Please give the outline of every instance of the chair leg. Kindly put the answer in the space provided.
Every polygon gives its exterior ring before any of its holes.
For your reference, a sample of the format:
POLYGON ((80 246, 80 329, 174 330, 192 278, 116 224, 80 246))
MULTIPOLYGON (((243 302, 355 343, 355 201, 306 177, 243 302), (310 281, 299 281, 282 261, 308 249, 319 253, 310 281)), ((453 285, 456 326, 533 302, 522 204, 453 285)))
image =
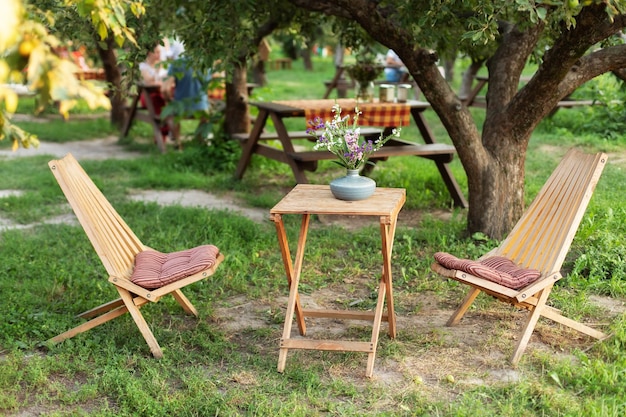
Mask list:
POLYGON ((63 333, 56 336, 48 340, 47 342, 52 343, 58 343, 65 340, 73 337, 78 334, 85 332, 99 325, 109 321, 126 313, 129 310, 124 306, 122 305, 106 313, 80 325, 63 333))
POLYGON ((198 313, 196 309, 192 304, 182 292, 179 288, 178 290, 173 291, 172 294, 178 303, 180 304, 184 311, 191 315, 198 317, 198 313))
POLYGON ((163 358, 163 353, 157 341, 144 318, 138 308, 134 303, 131 293, 125 289, 118 287, 116 287, 128 311, 131 315, 139 330, 143 336, 149 347, 153 356, 158 359, 163 358))
POLYGON ((545 306, 541 314, 543 316, 556 322, 576 330, 582 333, 592 337, 596 339, 601 340, 606 339, 609 335, 603 332, 590 327, 584 324, 571 319, 564 316, 559 313, 559 311, 549 306, 545 306))
POLYGON ((124 306, 123 300, 120 298, 112 301, 101 305, 97 307, 84 312, 78 315, 78 317, 88 319, 92 317, 95 317, 112 310, 120 306, 124 306))
POLYGON ((540 293, 537 298, 537 305, 529 311, 527 320, 524 326, 519 340, 515 348, 510 361, 514 366, 518 363, 525 350, 539 318, 544 310, 546 302, 551 291, 552 287, 545 287, 540 293))
POLYGON ((478 295, 481 291, 473 287, 468 293, 461 304, 450 318, 446 324, 448 326, 453 326, 458 324, 473 302, 478 295))

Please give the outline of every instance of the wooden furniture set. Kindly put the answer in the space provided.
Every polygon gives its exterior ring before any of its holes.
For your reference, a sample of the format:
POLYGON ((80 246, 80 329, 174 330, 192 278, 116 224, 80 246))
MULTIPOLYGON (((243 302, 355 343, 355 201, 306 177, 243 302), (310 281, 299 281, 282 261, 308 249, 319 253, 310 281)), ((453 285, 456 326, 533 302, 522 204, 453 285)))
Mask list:
MULTIPOLYGON (((162 153, 166 152, 166 143, 161 131, 161 126, 163 122, 161 116, 156 114, 155 108, 149 94, 156 92, 160 92, 160 86, 137 83, 137 93, 131 97, 130 105, 127 110, 126 117, 122 131, 121 137, 126 138, 135 121, 142 121, 151 125, 153 132, 155 142, 162 153), (142 105, 141 95, 143 94, 145 106, 142 105)), ((226 106, 223 101, 225 90, 217 91, 216 89, 215 93, 208 92, 209 101, 211 108, 222 109, 226 106)), ((253 89, 259 85, 252 83, 247 83, 248 96, 252 93, 253 89)), ((181 144, 177 142, 177 146, 180 148, 181 144)))
POLYGON ((165 139, 161 132, 162 121, 160 115, 157 115, 152 101, 150 97, 150 93, 160 92, 160 86, 156 85, 147 85, 140 82, 137 86, 137 93, 133 96, 127 112, 127 116, 122 131, 122 138, 127 137, 133 124, 137 120, 142 121, 151 125, 153 131, 155 142, 162 153, 166 152, 166 146, 165 139), (145 108, 141 103, 142 95, 144 98, 145 108))
POLYGON ((292 68, 292 59, 288 58, 275 58, 277 59, 273 59, 268 62, 270 68, 274 70, 287 70, 292 68))
MULTIPOLYGON (((334 198, 326 185, 298 184, 270 210, 270 217, 275 225, 289 292, 284 325, 279 347, 278 372, 284 372, 289 349, 305 349, 364 352, 368 355, 365 376, 372 377, 378 339, 382 322, 388 323, 388 335, 392 338, 397 336, 392 279, 392 250, 398 215, 406 199, 405 190, 398 188, 378 188, 369 199, 358 201, 344 201, 334 198), (312 215, 372 216, 379 219, 382 269, 374 311, 311 309, 303 307, 299 293, 308 229, 312 215), (306 317, 372 321, 370 341, 307 339, 306 317), (295 255, 292 260, 284 218, 290 215, 302 216, 295 255), (292 323, 295 318, 300 335, 292 335, 292 323)), ((497 247, 476 261, 459 260, 448 254, 437 254, 431 270, 472 287, 447 325, 457 325, 481 291, 529 312, 511 359, 516 364, 526 348, 540 315, 598 339, 607 338, 606 334, 580 322, 565 317, 556 309, 546 304, 554 284, 562 277, 560 270, 607 159, 606 153, 591 155, 572 150, 567 154, 505 240, 497 247), (513 268, 505 269, 488 262, 494 259, 507 261, 513 268), (514 285, 520 276, 531 277, 521 285, 514 285)), ((72 156, 68 154, 64 159, 50 161, 49 166, 106 270, 109 282, 118 291, 120 298, 78 315, 89 321, 50 339, 48 343, 58 343, 129 312, 155 358, 163 357, 162 351, 139 308, 158 301, 170 293, 188 314, 197 315, 197 311, 181 291, 183 287, 213 275, 225 257, 214 245, 205 245, 185 251, 163 254, 143 245, 72 156), (176 268, 168 266, 173 259, 176 268)))

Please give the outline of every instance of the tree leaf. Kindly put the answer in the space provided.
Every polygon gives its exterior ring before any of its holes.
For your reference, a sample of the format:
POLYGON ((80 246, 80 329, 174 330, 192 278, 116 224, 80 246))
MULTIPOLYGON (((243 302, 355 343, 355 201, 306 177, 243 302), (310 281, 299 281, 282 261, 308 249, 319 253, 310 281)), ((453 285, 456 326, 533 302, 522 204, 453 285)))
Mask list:
POLYGON ((97 30, 101 40, 106 39, 108 32, 107 27, 104 21, 100 21, 98 24, 97 30))

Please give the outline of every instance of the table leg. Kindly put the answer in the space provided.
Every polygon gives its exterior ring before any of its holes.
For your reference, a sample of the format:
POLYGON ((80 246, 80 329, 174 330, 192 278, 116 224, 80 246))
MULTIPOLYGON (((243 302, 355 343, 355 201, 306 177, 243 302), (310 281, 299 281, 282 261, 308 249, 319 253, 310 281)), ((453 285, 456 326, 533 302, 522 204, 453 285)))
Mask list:
POLYGON ((391 265, 391 257, 397 221, 397 215, 392 217, 384 216, 380 219, 381 246, 383 262, 382 275, 379 285, 377 303, 374 315, 374 319, 372 327, 371 350, 368 354, 368 359, 366 371, 366 377, 370 378, 373 374, 373 370, 381 324, 386 301, 388 327, 389 327, 388 333, 391 338, 396 338, 396 322, 393 293, 391 265))
POLYGON ((122 137, 125 138, 129 132, 136 115, 137 110, 137 106, 139 105, 141 90, 137 94, 133 99, 129 111, 126 118, 122 132, 122 137))
MULTIPOLYGON (((446 186, 454 202, 455 206, 465 208, 467 208, 469 205, 453 175, 447 163, 437 159, 433 159, 446 186)), ((423 139, 426 144, 431 144, 436 143, 432 132, 426 123, 423 113, 425 109, 421 108, 413 108, 410 110, 423 139)))
POLYGON ((333 78, 327 87, 326 91, 323 97, 323 99, 327 99, 332 91, 334 89, 338 87, 338 83, 344 71, 344 69, 342 66, 338 66, 336 70, 335 76, 333 78))
POLYGON ((289 295, 282 338, 280 348, 277 370, 282 373, 285 367, 288 349, 283 342, 291 338, 292 321, 295 313, 297 323, 302 336, 306 335, 306 325, 304 321, 304 314, 300 302, 298 291, 299 282, 301 273, 307 234, 310 218, 310 214, 303 214, 302 219, 295 260, 295 266, 293 266, 288 246, 284 224, 280 215, 273 215, 279 238, 279 242, 290 290, 289 295))
POLYGON ((296 160, 289 156, 295 152, 292 141, 281 117, 275 113, 271 112, 270 116, 274 124, 275 129, 282 146, 286 161, 292 170, 297 183, 302 184, 308 183, 304 170, 304 169, 296 160))
POLYGON ((397 216, 385 219, 381 223, 382 254, 383 260, 383 272, 380 285, 386 288, 386 295, 388 322, 388 333, 391 338, 395 338, 397 333, 396 326, 396 320, 393 293, 393 283, 391 265, 391 260, 397 220, 397 216))
POLYGON ((476 85, 471 91, 468 97, 463 100, 465 105, 468 107, 472 106, 478 94, 486 84, 488 80, 478 80, 477 84, 476 85))
MULTIPOLYGON (((371 378, 373 374, 373 370, 376 353, 379 334, 385 302, 385 296, 387 291, 387 287, 385 283, 385 278, 383 277, 380 282, 378 292, 377 303, 374 315, 374 319, 372 327, 372 335, 370 345, 370 351, 368 354, 368 358, 366 370, 366 377, 371 378)), ((391 322, 396 319, 389 315, 388 319, 391 327, 391 322)), ((388 307, 388 315, 389 313, 389 304, 388 307)))
POLYGON ((165 139, 161 132, 161 120, 160 115, 156 115, 154 105, 150 96, 150 92, 145 88, 139 92, 140 95, 144 93, 144 99, 145 103, 149 116, 150 122, 153 128, 155 141, 161 153, 166 153, 166 148, 165 139))
POLYGON ((243 147, 242 154, 238 163, 235 176, 237 179, 241 179, 251 160, 252 155, 264 129, 269 114, 267 110, 261 108, 248 138, 243 147))

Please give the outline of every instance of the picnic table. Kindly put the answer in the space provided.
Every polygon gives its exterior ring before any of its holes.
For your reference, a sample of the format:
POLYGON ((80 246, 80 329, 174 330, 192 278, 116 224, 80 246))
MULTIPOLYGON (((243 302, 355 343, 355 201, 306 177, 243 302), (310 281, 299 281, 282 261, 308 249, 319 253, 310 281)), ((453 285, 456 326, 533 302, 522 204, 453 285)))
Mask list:
POLYGON ((137 83, 137 94, 132 98, 131 103, 128 109, 127 116, 122 131, 122 138, 127 136, 135 120, 144 121, 152 126, 155 142, 163 154, 166 150, 166 146, 164 138, 161 132, 161 125, 162 121, 160 115, 157 115, 150 94, 156 92, 160 92, 161 85, 152 85, 141 83, 137 83), (144 96, 145 108, 141 104, 141 96, 144 96))
MULTIPOLYGON (((156 114, 156 110, 150 97, 151 93, 160 91, 161 87, 158 85, 153 85, 142 83, 137 83, 137 93, 132 98, 131 103, 127 110, 127 116, 122 131, 122 138, 127 136, 135 120, 139 120, 152 125, 155 142, 161 152, 166 152, 166 145, 161 130, 161 125, 163 121, 160 116, 156 114), (141 96, 144 95, 145 108, 141 103, 141 96)), ((225 90, 218 90, 207 92, 210 105, 215 108, 221 109, 225 107, 224 98, 225 90)), ((259 85, 252 83, 247 83, 247 89, 249 96, 254 88, 259 85)), ((181 143, 178 143, 179 148, 181 143)))
POLYGON ((288 58, 277 58, 269 61, 269 65, 271 69, 275 70, 290 69, 292 68, 292 59, 288 58))
MULTIPOLYGON (((352 113, 358 102, 353 99, 321 99, 319 100, 301 100, 266 102, 251 102, 250 105, 258 108, 258 115, 250 133, 233 134, 232 137, 242 142, 243 150, 235 173, 236 179, 241 179, 249 165, 253 154, 257 154, 289 165, 297 183, 309 183, 304 171, 316 171, 318 161, 334 159, 334 155, 326 150, 295 150, 294 141, 315 139, 304 131, 288 131, 284 122, 285 118, 299 117, 309 121, 319 116, 328 121, 332 116, 331 109, 335 103, 340 105, 344 114, 352 113), (272 120, 276 133, 264 132, 268 120, 272 120), (280 149, 264 142, 277 139, 281 145, 280 149)), ((378 138, 383 131, 387 135, 393 128, 410 125, 412 115, 425 144, 419 144, 398 138, 393 138, 368 159, 374 163, 395 156, 417 156, 431 160, 435 163, 444 182, 456 206, 467 208, 468 204, 448 165, 453 159, 456 149, 451 145, 437 143, 423 115, 424 111, 430 107, 430 103, 414 100, 403 103, 391 103, 385 102, 359 103, 361 132, 364 137, 378 138)))

